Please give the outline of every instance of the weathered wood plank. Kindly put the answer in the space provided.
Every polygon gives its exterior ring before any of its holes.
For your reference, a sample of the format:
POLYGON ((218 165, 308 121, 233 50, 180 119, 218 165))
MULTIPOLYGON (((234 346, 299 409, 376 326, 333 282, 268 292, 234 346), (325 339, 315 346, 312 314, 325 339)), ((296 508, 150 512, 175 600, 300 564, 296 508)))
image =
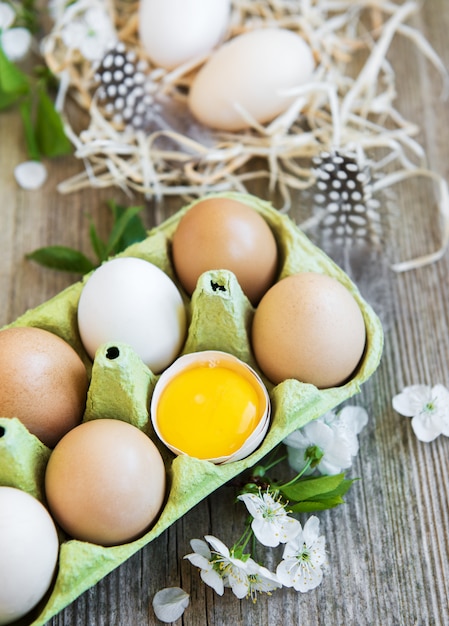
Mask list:
MULTIPOLYGON (((51 626, 143 626, 157 624, 151 606, 152 595, 160 588, 178 584, 191 594, 191 605, 182 619, 183 626, 262 626, 284 624, 318 625, 443 626, 449 623, 449 509, 449 441, 442 437, 430 444, 418 443, 407 420, 391 409, 391 397, 409 383, 449 384, 449 256, 437 264, 401 275, 387 274, 384 296, 386 341, 381 367, 354 401, 368 408, 371 421, 360 437, 360 453, 350 475, 362 478, 349 492, 346 506, 319 515, 331 565, 320 588, 304 596, 287 589, 260 598, 255 605, 248 601, 239 601, 228 591, 220 598, 202 583, 196 570, 182 557, 190 551, 189 540, 211 532, 231 544, 242 532, 245 515, 242 504, 234 504, 235 490, 230 486, 222 487, 154 541, 51 620, 51 626)), ((70 159, 62 159, 50 169, 50 178, 41 193, 19 191, 12 177, 13 166, 25 157, 19 119, 12 113, 1 113, 0 124, 1 227, 0 232, 0 324, 4 324, 53 295, 77 278, 37 267, 23 258, 34 248, 55 243, 76 247, 91 255, 88 235, 89 213, 105 236, 111 223, 103 202, 109 198, 124 199, 117 191, 83 191, 63 198, 54 190, 57 182, 76 172, 79 166, 70 159)), ((398 40, 392 49, 396 66, 403 69, 398 77, 400 110, 422 128, 419 138, 428 154, 430 166, 449 179, 449 107, 440 98, 441 84, 438 76, 405 39, 398 40)), ((396 262, 427 252, 438 245, 440 236, 435 204, 427 183, 398 188, 398 209, 389 244, 396 262)), ((416 22, 449 67, 449 12, 446 0, 425 2, 416 22)), ((149 225, 163 219, 164 210, 152 216, 150 207, 145 218, 149 225)), ((164 207, 167 215, 181 206, 182 202, 174 199, 164 207)), ((270 563, 273 553, 261 554, 270 563)))

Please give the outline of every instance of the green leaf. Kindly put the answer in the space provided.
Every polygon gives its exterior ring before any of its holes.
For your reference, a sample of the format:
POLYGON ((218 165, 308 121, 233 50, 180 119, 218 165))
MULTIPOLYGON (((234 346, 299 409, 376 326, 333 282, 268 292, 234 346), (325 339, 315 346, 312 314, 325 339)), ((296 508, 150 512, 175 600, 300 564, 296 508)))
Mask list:
POLYGON ((299 480, 297 483, 286 488, 281 488, 280 491, 289 501, 289 509, 294 512, 308 512, 328 509, 344 503, 343 497, 356 479, 345 479, 343 473, 332 476, 323 476, 316 478, 299 480))
POLYGON ((340 497, 336 497, 323 501, 316 501, 310 500, 297 503, 295 505, 289 506, 289 510, 296 513, 306 513, 325 510, 332 508, 344 503, 344 499, 340 497))
POLYGON ((70 142, 65 134, 61 118, 57 111, 55 110, 54 105, 44 86, 42 84, 38 87, 37 94, 37 103, 35 129, 37 142, 41 153, 45 156, 51 158, 68 154, 73 150, 70 142))
POLYGON ((138 215, 142 210, 143 207, 139 206, 124 208, 112 202, 108 204, 114 214, 114 224, 107 243, 106 249, 107 255, 120 252, 133 243, 140 241, 146 237, 146 231, 138 215))
POLYGON ((39 161, 41 156, 37 142, 32 119, 32 107, 31 98, 27 97, 20 105, 20 112, 22 120, 27 148, 28 155, 31 160, 39 161))
POLYGON ((0 110, 6 109, 18 101, 25 95, 30 92, 30 85, 27 77, 13 62, 9 60, 0 45, 0 110))
POLYGON ((21 0, 21 2, 15 3, 16 19, 15 26, 23 26, 29 30, 33 33, 37 33, 39 26, 39 19, 38 21, 39 12, 35 5, 36 4, 34 0, 21 0))
POLYGON ((82 253, 74 249, 62 246, 55 245, 38 249, 27 255, 28 260, 32 260, 45 267, 65 271, 84 274, 94 269, 92 262, 82 253))
POLYGON ((330 476, 322 476, 314 478, 302 479, 286 487, 278 487, 282 495, 290 501, 300 501, 314 499, 320 494, 332 492, 340 486, 344 480, 344 473, 330 476))
POLYGON ((338 486, 337 488, 331 491, 321 494, 322 495, 317 495, 315 499, 319 500, 323 499, 329 499, 335 497, 340 497, 346 494, 349 489, 353 483, 359 479, 344 479, 338 486))
POLYGON ((92 247, 97 257, 99 263, 103 262, 107 257, 106 245, 99 236, 95 226, 91 220, 89 230, 89 234, 92 247))

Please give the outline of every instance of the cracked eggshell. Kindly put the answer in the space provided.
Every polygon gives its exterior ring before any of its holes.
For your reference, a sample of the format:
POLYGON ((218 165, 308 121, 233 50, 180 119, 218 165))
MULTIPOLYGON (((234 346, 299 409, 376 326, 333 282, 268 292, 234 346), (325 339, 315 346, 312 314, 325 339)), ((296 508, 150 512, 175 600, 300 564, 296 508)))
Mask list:
MULTIPOLYGON (((175 454, 188 454, 188 444, 182 445, 182 431, 171 430, 171 436, 165 436, 160 412, 161 398, 168 387, 179 375, 194 369, 205 368, 209 370, 218 367, 227 368, 250 383, 257 396, 258 402, 258 413, 257 422, 246 440, 236 449, 231 454, 218 456, 202 456, 201 459, 217 464, 240 460, 248 456, 259 447, 269 427, 271 410, 271 405, 268 392, 258 374, 248 365, 230 354, 216 350, 207 350, 184 355, 175 361, 161 376, 156 384, 152 398, 150 410, 153 427, 160 440, 175 454), (172 438, 176 436, 176 445, 172 438)), ((189 423, 189 430, 193 429, 194 437, 204 438, 206 428, 198 428, 196 409, 200 411, 203 404, 213 401, 206 430, 210 436, 210 450, 217 449, 217 443, 230 433, 223 434, 227 429, 220 421, 223 412, 222 408, 227 400, 221 395, 226 393, 226 388, 219 383, 212 391, 208 398, 206 389, 203 396, 202 389, 193 386, 192 404, 186 401, 186 413, 180 418, 189 423)), ((236 426, 235 436, 236 440, 240 436, 236 426)))

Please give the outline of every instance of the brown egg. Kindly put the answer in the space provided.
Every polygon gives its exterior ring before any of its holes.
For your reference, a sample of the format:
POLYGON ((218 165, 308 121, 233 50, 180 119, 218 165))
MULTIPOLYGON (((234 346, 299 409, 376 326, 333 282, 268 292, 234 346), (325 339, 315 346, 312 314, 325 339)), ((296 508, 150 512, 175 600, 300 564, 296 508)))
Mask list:
POLYGON ((361 359, 364 349, 366 337, 364 320, 360 309, 353 295, 336 279, 318 273, 299 273, 280 280, 264 296, 255 312, 252 329, 252 346, 257 363, 268 379, 276 385, 289 377, 323 388, 341 385, 351 376, 361 359))
POLYGON ((65 433, 80 423, 85 409, 88 380, 86 369, 80 357, 70 345, 58 336, 45 330, 31 327, 11 327, 0 331, 0 415, 4 417, 17 417, 30 431, 49 447, 53 447, 65 433))
POLYGON ((45 480, 46 496, 51 513, 60 526, 73 538, 106 546, 121 544, 135 539, 148 529, 161 508, 165 493, 165 467, 160 453, 150 438, 134 426, 120 420, 104 418, 92 420, 79 425, 62 438, 53 451, 47 465, 45 480))
POLYGON ((224 269, 234 273, 242 289, 254 306, 257 304, 264 293, 274 282, 277 270, 277 245, 273 233, 264 219, 255 209, 239 201, 222 197, 211 197, 203 200, 192 206, 181 219, 174 234, 172 244, 172 255, 176 274, 187 293, 191 295, 195 289, 199 276, 206 271, 224 269))

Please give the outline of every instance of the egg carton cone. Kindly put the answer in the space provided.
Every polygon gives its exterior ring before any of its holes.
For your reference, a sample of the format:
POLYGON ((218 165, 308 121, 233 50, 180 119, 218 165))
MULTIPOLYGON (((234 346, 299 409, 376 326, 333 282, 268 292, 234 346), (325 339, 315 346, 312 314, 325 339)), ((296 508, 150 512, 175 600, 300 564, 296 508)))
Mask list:
MULTIPOLYGON (((277 241, 279 260, 277 280, 299 272, 323 273, 335 278, 351 292, 360 307, 366 327, 366 345, 361 361, 349 381, 338 387, 323 389, 291 379, 272 385, 258 368, 251 349, 250 330, 255 309, 244 294, 233 273, 223 270, 208 271, 201 276, 191 297, 187 296, 178 282, 171 261, 171 240, 181 218, 199 199, 186 206, 159 226, 149 231, 146 240, 131 246, 118 256, 142 258, 158 266, 175 282, 183 295, 188 321, 187 335, 181 354, 209 350, 218 350, 230 353, 247 363, 260 375, 268 390, 271 402, 271 420, 267 434, 258 448, 245 459, 220 465, 183 455, 176 456, 161 443, 154 433, 149 414, 150 401, 158 378, 127 344, 113 343, 101 345, 92 363, 83 347, 77 326, 77 305, 88 275, 38 307, 28 311, 8 326, 33 326, 53 332, 71 345, 85 363, 90 381, 84 420, 113 418, 127 421, 146 433, 158 447, 165 463, 167 479, 166 497, 161 512, 152 527, 138 539, 122 545, 106 547, 70 538, 61 530, 58 567, 53 584, 47 595, 23 623, 35 626, 41 626, 131 556, 154 539, 212 492, 257 463, 288 435, 356 394, 378 367, 383 347, 383 331, 378 317, 346 274, 302 233, 289 217, 274 209, 271 204, 251 195, 233 192, 210 194, 206 197, 224 197, 240 201, 250 206, 266 220, 277 241)), ((16 487, 30 493, 45 504, 44 485, 45 468, 51 452, 16 419, 0 417, 0 485, 16 487)))

